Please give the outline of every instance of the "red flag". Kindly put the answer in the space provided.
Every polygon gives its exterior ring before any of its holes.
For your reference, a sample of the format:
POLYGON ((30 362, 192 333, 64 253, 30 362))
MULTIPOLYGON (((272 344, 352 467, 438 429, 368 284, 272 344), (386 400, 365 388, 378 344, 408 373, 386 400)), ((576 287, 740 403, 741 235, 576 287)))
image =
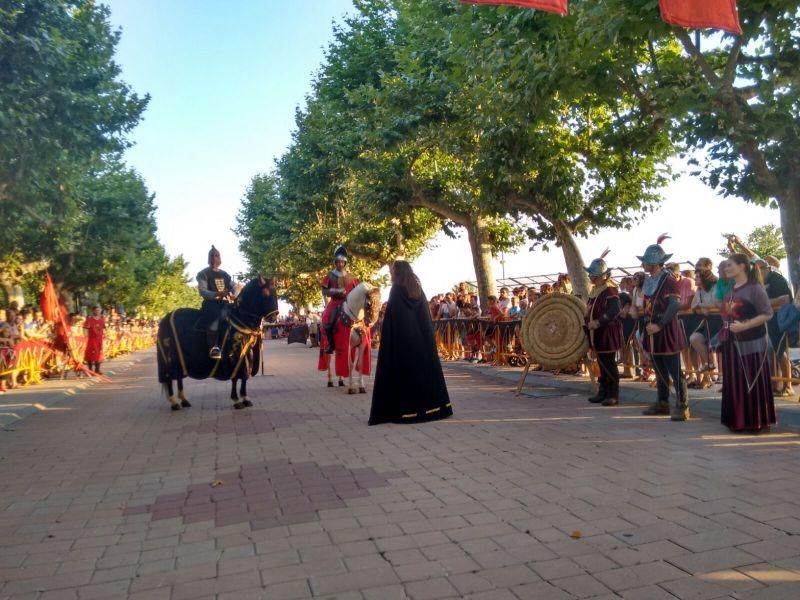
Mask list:
POLYGON ((511 5, 557 13, 563 15, 567 14, 568 0, 461 0, 462 2, 480 4, 503 5, 511 5))
POLYGON ((43 315, 47 321, 55 323, 62 319, 60 307, 59 297, 48 271, 46 271, 46 283, 40 299, 43 315))
POLYGON ((660 0, 660 7, 663 21, 671 24, 689 28, 717 28, 737 34, 742 34, 737 11, 736 0, 660 0))

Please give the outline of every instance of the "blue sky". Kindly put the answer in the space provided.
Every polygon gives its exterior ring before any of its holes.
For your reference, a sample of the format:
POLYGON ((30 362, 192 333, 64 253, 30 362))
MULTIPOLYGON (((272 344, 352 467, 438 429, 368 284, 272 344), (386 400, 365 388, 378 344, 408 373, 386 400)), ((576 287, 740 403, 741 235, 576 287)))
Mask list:
POLYGON ((213 242, 222 252, 223 267, 233 274, 245 269, 232 231, 239 202, 252 175, 269 170, 290 141, 296 107, 303 104, 314 73, 324 58, 324 50, 332 36, 332 22, 352 9, 351 0, 306 0, 302 2, 267 0, 107 0, 113 26, 123 28, 117 56, 123 77, 138 93, 149 93, 152 98, 143 120, 130 137, 136 145, 127 152, 126 161, 143 175, 150 190, 155 193, 160 239, 171 255, 184 254, 193 273, 204 267, 207 250, 213 242))
MULTIPOLYGON (((123 70, 122 78, 138 91, 152 96, 145 118, 130 137, 135 143, 126 158, 144 177, 156 200, 160 239, 171 255, 182 254, 189 262, 192 275, 204 267, 208 248, 213 242, 222 252, 223 268, 234 274, 246 270, 232 228, 241 198, 252 175, 269 170, 291 140, 295 109, 303 104, 332 33, 332 22, 352 10, 351 0, 105 0, 111 9, 112 24, 123 29, 117 59, 123 70)), ((586 262, 611 246, 610 263, 622 266, 635 265, 637 256, 664 231, 673 234, 668 249, 679 260, 695 260, 702 255, 716 258, 715 251, 724 245, 721 234, 731 232, 744 236, 757 225, 780 222, 777 211, 745 204, 741 200, 720 198, 697 180, 685 174, 665 191, 664 205, 631 232, 604 231, 592 238, 578 240, 586 262)), ((440 234, 414 266, 428 295, 448 290, 458 281, 475 279, 466 236, 453 241, 440 234)), ((529 252, 524 248, 505 257, 505 275, 522 276, 565 271, 563 258, 559 250, 529 252)), ((504 265, 495 260, 495 276, 500 277, 504 265)))

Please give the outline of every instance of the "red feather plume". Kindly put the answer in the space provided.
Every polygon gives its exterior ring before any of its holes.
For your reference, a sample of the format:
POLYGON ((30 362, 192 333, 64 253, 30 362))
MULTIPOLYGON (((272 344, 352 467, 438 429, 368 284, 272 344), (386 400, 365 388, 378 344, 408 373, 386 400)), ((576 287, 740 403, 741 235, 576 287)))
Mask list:
POLYGON ((663 241, 667 239, 671 239, 671 235, 670 237, 667 233, 663 233, 665 234, 660 235, 657 240, 657 244, 661 245, 663 241))

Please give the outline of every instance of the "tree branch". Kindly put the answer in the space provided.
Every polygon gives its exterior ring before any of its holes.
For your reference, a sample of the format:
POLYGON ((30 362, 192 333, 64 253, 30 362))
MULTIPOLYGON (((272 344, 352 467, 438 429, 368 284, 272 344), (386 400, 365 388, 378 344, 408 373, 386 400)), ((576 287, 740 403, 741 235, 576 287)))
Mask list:
POLYGON ((726 87, 732 87, 736 74, 736 67, 739 58, 742 45, 742 37, 739 35, 734 43, 728 58, 722 79, 722 85, 726 87))
POLYGON ((413 178, 409 181, 412 189, 412 198, 408 201, 408 205, 425 208, 436 214, 446 218, 462 226, 466 226, 469 222, 469 218, 463 214, 458 212, 447 206, 433 201, 426 196, 422 190, 421 186, 413 178))
POLYGON ((674 27, 673 31, 687 52, 697 63, 709 83, 716 88, 720 83, 720 78, 711 66, 706 60, 699 48, 695 45, 690 36, 684 28, 674 27))

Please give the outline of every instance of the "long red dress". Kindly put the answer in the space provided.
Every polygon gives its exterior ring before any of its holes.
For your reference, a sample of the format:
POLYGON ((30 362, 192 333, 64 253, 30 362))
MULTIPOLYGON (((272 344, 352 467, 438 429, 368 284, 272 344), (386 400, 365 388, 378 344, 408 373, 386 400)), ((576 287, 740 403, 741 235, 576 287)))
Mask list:
POLYGON ((87 331, 87 342, 83 361, 92 363, 97 362, 103 362, 103 337, 105 326, 104 318, 92 315, 87 318, 83 326, 87 331))

